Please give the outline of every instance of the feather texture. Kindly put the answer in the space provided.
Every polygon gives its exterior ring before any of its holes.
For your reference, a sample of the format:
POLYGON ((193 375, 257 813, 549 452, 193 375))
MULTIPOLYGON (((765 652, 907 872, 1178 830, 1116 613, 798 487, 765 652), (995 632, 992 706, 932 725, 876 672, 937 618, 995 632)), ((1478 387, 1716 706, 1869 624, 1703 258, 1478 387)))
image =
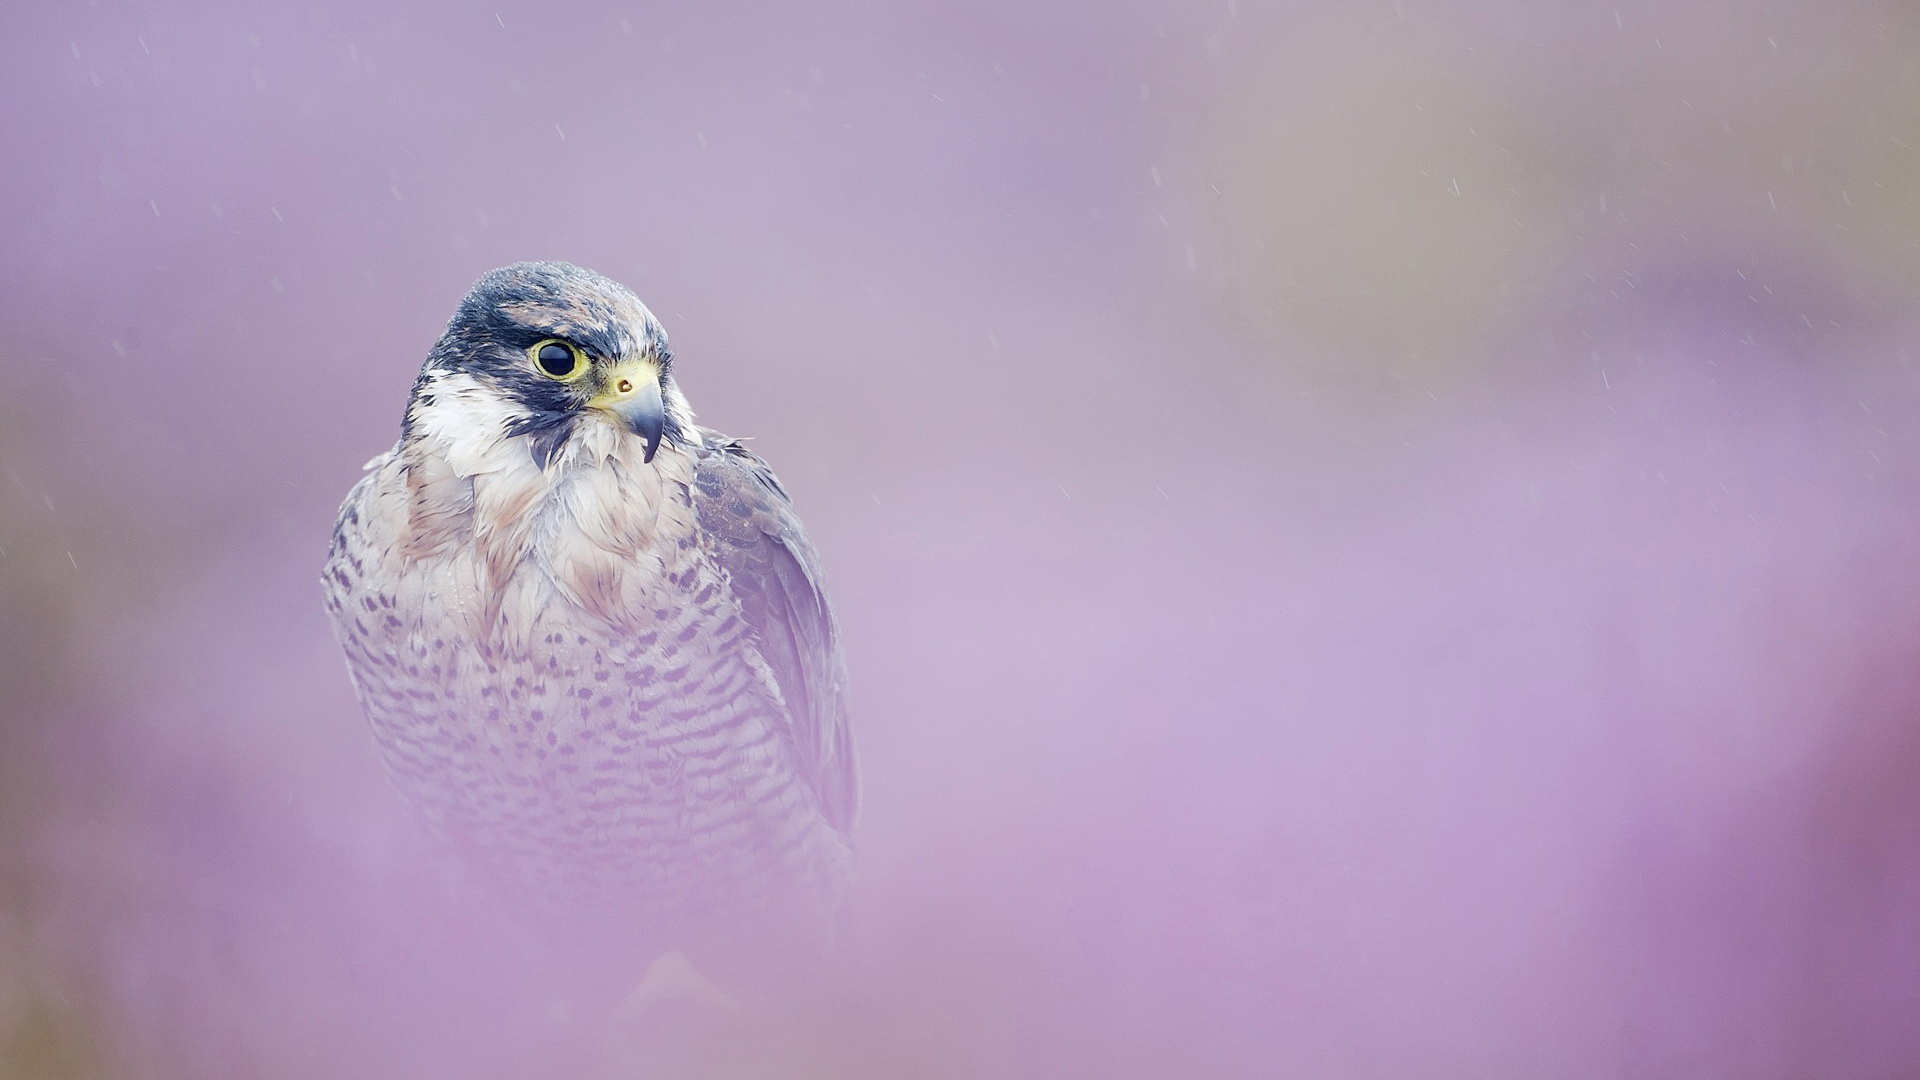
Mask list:
POLYGON ((650 463, 643 441, 607 417, 575 407, 561 421, 526 422, 567 406, 502 357, 528 319, 553 311, 571 331, 610 347, 664 350, 664 334, 619 286, 558 263, 484 278, 454 320, 419 377, 400 444, 372 463, 343 505, 323 577, 327 608, 389 775, 431 829, 488 872, 551 909, 603 911, 663 931, 698 913, 777 907, 819 914, 832 911, 849 871, 857 786, 839 634, 826 598, 817 554, 766 464, 731 439, 695 427, 684 398, 663 375, 668 437, 650 463), (508 301, 483 293, 494 276, 508 275, 508 301), (585 289, 585 295, 524 295, 534 289, 585 289))

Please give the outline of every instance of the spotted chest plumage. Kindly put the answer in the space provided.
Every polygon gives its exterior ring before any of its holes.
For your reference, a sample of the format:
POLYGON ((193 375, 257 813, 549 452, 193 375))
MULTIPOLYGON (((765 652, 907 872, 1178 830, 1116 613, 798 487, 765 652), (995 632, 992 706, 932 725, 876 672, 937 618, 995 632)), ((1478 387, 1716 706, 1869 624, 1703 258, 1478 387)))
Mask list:
MULTIPOLYGON (((564 433, 542 448, 530 408, 475 365, 452 362, 438 349, 420 378, 401 443, 373 463, 343 505, 323 579, 328 610, 389 774, 425 822, 478 864, 545 903, 629 908, 637 919, 668 924, 682 912, 788 901, 830 908, 847 874, 854 779, 837 634, 819 586, 817 561, 772 473, 736 443, 694 426, 677 389, 663 387, 660 449, 629 431, 615 409, 550 422, 564 433)), ((577 323, 593 305, 571 302, 563 312, 577 323)), ((650 325, 629 335, 630 341, 664 340, 650 325)))
POLYGON ((478 596, 486 570, 477 553, 414 566, 415 579, 368 577, 364 565, 396 561, 363 515, 381 503, 377 474, 347 516, 330 576, 350 666, 391 775, 434 829, 536 891, 702 904, 755 894, 832 872, 836 845, 824 834, 791 758, 783 701, 721 572, 687 537, 673 545, 678 557, 630 598, 640 607, 620 622, 587 618, 538 572, 509 577, 498 613, 512 628, 483 650, 459 598, 470 589, 478 596))

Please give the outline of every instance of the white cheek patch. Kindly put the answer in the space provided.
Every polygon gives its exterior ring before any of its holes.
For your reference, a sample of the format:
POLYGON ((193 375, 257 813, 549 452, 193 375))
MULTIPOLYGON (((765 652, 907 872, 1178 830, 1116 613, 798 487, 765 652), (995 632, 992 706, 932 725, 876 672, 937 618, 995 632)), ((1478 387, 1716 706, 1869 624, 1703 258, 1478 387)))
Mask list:
POLYGON ((458 476, 467 477, 533 466, 526 448, 505 434, 513 423, 530 415, 507 396, 486 386, 469 374, 430 372, 431 381, 422 393, 431 397, 430 405, 417 401, 410 414, 415 432, 458 476))

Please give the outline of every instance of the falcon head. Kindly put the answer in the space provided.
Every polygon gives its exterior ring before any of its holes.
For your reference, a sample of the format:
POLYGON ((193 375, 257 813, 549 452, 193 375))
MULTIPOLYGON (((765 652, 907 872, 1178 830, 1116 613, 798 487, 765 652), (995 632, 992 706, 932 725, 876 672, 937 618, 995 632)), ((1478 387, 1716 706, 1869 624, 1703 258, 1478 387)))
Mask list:
POLYGON ((428 428, 449 445, 484 446, 521 445, 543 471, 590 425, 608 425, 644 443, 643 462, 651 464, 659 448, 683 449, 692 433, 692 413, 672 380, 672 358, 662 326, 628 288, 593 272, 564 262, 523 262, 489 272, 474 284, 429 355, 411 395, 404 430, 409 440, 428 428))

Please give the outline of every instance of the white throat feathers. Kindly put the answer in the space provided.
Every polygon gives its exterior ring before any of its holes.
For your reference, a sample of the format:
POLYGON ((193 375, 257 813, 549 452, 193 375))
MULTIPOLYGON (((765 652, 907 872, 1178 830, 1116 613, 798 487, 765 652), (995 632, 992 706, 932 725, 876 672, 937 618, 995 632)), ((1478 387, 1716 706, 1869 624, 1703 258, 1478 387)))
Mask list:
MULTIPOLYGON (((691 498, 696 449, 680 443, 664 442, 650 463, 644 460, 644 441, 596 412, 579 415, 563 445, 543 469, 528 448, 529 437, 508 434, 525 413, 509 398, 469 373, 429 369, 409 410, 409 436, 381 466, 380 486, 405 498, 407 529, 394 554, 411 562, 441 564, 454 591, 471 599, 477 641, 494 642, 511 627, 532 627, 542 605, 563 601, 621 632, 648 625, 655 606, 654 593, 681 557, 696 526, 691 498)), ((667 407, 685 434, 694 432, 692 413, 676 388, 668 394, 667 407)))

